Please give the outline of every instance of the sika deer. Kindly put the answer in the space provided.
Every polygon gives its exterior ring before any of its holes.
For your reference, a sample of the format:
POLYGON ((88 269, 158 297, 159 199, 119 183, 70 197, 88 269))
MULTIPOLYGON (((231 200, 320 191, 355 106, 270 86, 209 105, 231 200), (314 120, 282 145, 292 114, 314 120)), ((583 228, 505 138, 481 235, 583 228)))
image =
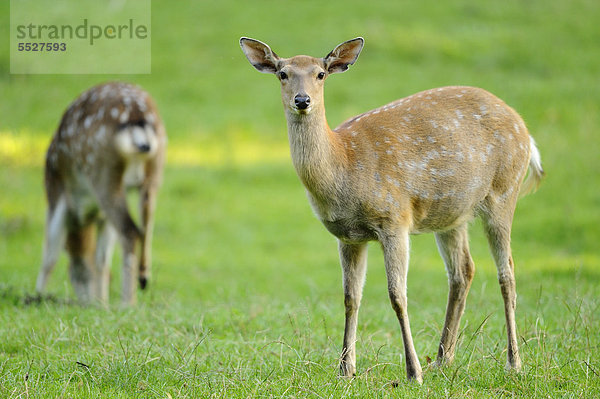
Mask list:
POLYGON ((42 266, 37 279, 36 290, 44 292, 49 275, 58 259, 61 247, 65 244, 70 257, 69 275, 78 299, 84 304, 93 301, 108 302, 109 271, 115 239, 119 236, 123 250, 122 299, 123 304, 135 304, 135 277, 137 273, 141 289, 145 288, 150 274, 151 258, 151 244, 156 194, 161 178, 165 154, 166 134, 154 102, 148 94, 139 87, 124 83, 108 83, 91 88, 79 96, 67 109, 47 152, 45 175, 45 184, 48 202, 46 233, 42 266), (130 188, 138 189, 140 196, 140 228, 133 221, 127 206, 126 191, 130 188))
POLYGON ((519 370, 521 363, 518 351, 515 318, 516 293, 510 244, 511 225, 520 187, 529 166, 531 171, 521 193, 536 187, 543 175, 539 153, 520 116, 501 100, 484 90, 470 87, 443 87, 418 93, 349 119, 333 131, 326 122, 323 92, 324 82, 329 75, 343 72, 356 61, 364 43, 361 37, 342 43, 322 59, 301 55, 290 58, 279 58, 265 43, 249 38, 240 38, 241 47, 251 64, 260 72, 275 74, 280 80, 293 164, 306 190, 314 212, 329 231, 338 238, 344 288, 346 321, 340 367, 343 376, 355 375, 355 349, 357 318, 366 270, 367 241, 378 240, 383 247, 390 299, 399 321, 403 338, 408 379, 422 382, 422 370, 413 345, 407 309, 406 281, 409 256, 409 234, 433 232, 448 274, 449 292, 445 324, 442 333, 436 364, 440 365, 453 360, 460 321, 474 272, 474 265, 469 252, 467 224, 475 216, 481 216, 496 265, 505 308, 508 342, 508 369, 519 370))

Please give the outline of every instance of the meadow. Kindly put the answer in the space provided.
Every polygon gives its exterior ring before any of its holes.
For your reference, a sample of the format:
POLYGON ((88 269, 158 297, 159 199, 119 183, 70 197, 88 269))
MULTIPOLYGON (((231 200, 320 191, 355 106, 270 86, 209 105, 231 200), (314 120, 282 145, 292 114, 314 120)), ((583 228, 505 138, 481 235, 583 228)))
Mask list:
MULTIPOLYGON (((91 397, 230 398, 289 397, 332 398, 351 397, 472 398, 503 397, 548 398, 600 398, 600 78, 600 4, 593 0, 472 2, 462 0, 409 2, 357 1, 301 2, 261 1, 246 3, 229 1, 152 1, 152 73, 148 75, 10 75, 8 49, 0 46, 0 398, 91 397), (356 379, 337 376, 344 321, 343 293, 335 240, 313 215, 289 157, 285 122, 276 78, 255 72, 237 45, 240 35, 266 41, 282 57, 303 53, 322 57, 338 43, 362 35, 367 43, 357 63, 346 73, 328 78, 325 91, 328 121, 332 127, 354 115, 423 89, 454 84, 479 86, 491 91, 519 111, 537 142, 547 176, 538 192, 519 201, 512 233, 517 283, 517 326, 524 371, 519 374, 505 374, 506 340, 503 307, 495 269, 478 221, 471 226, 471 249, 477 270, 462 321, 456 359, 452 365, 437 371, 426 366, 436 356, 446 303, 448 282, 432 235, 412 236, 408 291, 409 310, 416 349, 425 371, 423 386, 406 383, 401 333, 387 295, 383 258, 376 242, 370 245, 368 274, 359 318, 356 379), (50 280, 48 297, 36 298, 33 287, 40 263, 46 203, 42 186, 44 152, 66 106, 86 87, 111 79, 129 80, 145 87, 156 100, 169 133, 168 161, 158 203, 153 251, 153 278, 134 309, 119 307, 119 252, 113 260, 110 309, 77 306, 67 275, 67 258, 63 255, 50 280)), ((0 37, 8 38, 9 3, 1 2, 0 37)))

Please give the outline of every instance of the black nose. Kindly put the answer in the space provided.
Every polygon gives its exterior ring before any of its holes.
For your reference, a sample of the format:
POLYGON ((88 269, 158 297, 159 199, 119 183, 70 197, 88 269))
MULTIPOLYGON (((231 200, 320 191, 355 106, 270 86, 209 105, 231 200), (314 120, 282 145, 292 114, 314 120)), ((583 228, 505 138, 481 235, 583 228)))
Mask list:
POLYGON ((310 97, 307 95, 296 95, 294 99, 295 100, 295 104, 297 108, 302 110, 307 109, 310 104, 310 97))
POLYGON ((150 145, 146 143, 138 145, 140 152, 145 153, 150 151, 150 145))

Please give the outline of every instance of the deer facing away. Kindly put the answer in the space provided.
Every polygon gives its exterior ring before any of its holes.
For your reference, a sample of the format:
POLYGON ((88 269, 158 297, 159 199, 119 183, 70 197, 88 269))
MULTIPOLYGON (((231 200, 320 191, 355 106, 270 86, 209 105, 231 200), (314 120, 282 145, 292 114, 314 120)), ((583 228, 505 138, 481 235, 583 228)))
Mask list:
POLYGON ((302 55, 281 59, 263 42, 243 37, 240 42, 243 51, 250 63, 260 72, 276 74, 280 82, 293 164, 306 190, 311 205, 318 218, 337 239, 343 275, 345 314, 345 328, 340 366, 342 375, 351 376, 356 372, 355 349, 357 318, 366 271, 368 241, 378 240, 383 248, 390 301, 399 321, 404 344, 407 377, 422 383, 422 370, 413 345, 407 309, 406 283, 409 255, 409 234, 433 232, 448 274, 449 290, 446 316, 438 351, 436 366, 453 361, 459 325, 474 272, 474 265, 469 252, 467 224, 475 216, 481 217, 496 266, 505 309, 508 343, 507 368, 518 371, 521 366, 517 343, 515 320, 516 291, 510 244, 511 226, 518 196, 538 186, 543 174, 539 153, 521 117, 502 101, 483 89, 468 87, 443 87, 422 92, 393 102, 350 119, 332 131, 326 121, 323 92, 324 82, 330 74, 343 72, 357 60, 364 43, 361 37, 340 44, 323 59, 302 55), (530 174, 521 188, 529 166, 530 174))
POLYGON ((151 244, 156 193, 161 180, 166 144, 166 134, 154 102, 144 90, 131 84, 112 82, 93 87, 80 95, 66 110, 47 152, 45 172, 45 183, 48 205, 43 259, 36 286, 37 292, 44 292, 48 278, 59 257, 61 249, 64 245, 70 257, 69 276, 78 299, 83 303, 96 302, 107 303, 110 263, 115 242, 118 236, 121 242, 123 263, 122 278, 122 303, 133 304, 136 299, 136 276, 142 289, 146 287, 150 272, 151 244), (133 221, 127 206, 126 191, 131 188, 139 190, 140 228, 133 221))

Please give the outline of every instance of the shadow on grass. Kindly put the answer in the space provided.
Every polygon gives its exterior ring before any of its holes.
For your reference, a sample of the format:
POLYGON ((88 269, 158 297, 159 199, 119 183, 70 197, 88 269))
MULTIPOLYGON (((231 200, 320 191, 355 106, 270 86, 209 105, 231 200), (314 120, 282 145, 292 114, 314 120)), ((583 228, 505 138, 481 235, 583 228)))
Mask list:
POLYGON ((0 285, 0 303, 10 304, 10 305, 23 307, 34 306, 39 306, 45 304, 51 305, 70 306, 78 304, 74 300, 67 298, 62 298, 52 294, 45 294, 21 292, 16 288, 12 286, 0 285))

